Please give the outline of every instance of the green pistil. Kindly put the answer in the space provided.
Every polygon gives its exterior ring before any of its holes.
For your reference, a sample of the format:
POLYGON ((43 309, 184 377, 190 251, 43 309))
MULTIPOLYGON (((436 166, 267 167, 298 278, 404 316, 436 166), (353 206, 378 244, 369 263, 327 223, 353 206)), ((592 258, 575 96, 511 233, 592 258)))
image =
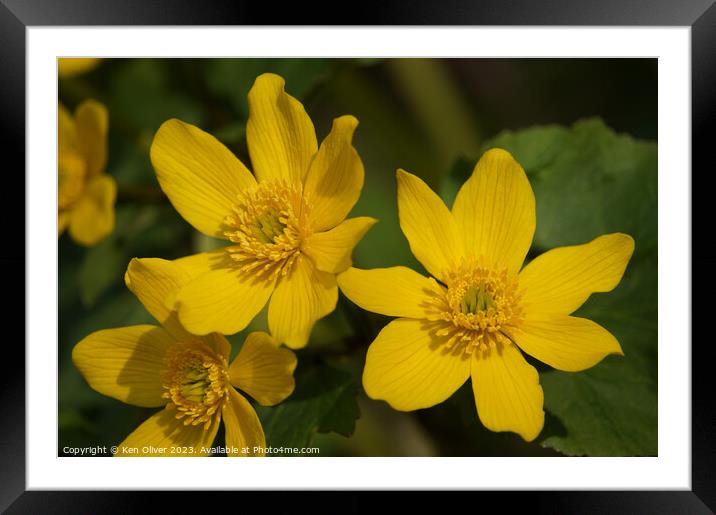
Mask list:
POLYGON ((283 233, 286 226, 279 221, 279 214, 274 208, 269 208, 257 217, 255 224, 253 228, 254 236, 262 242, 267 244, 274 243, 276 238, 283 233))
POLYGON ((208 372, 205 368, 199 369, 194 369, 192 368, 185 371, 184 379, 181 386, 181 393, 184 398, 193 402, 199 403, 203 401, 205 393, 210 384, 208 377, 208 372))
POLYGON ((490 295, 485 289, 485 285, 481 284, 479 288, 472 286, 466 291, 461 302, 461 311, 466 314, 473 314, 486 311, 491 307, 494 307, 494 303, 490 295))

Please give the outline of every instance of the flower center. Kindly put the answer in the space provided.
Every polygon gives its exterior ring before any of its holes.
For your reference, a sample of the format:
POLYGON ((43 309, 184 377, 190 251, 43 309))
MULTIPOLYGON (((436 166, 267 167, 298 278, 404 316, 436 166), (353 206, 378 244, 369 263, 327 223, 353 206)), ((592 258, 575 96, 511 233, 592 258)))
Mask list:
POLYGON ((460 305, 460 309, 463 314, 476 314, 480 312, 486 312, 490 308, 494 308, 495 304, 489 292, 487 291, 485 283, 481 283, 478 285, 471 285, 465 292, 460 305))
POLYGON ((229 383, 226 362, 201 341, 190 341, 176 344, 167 354, 166 365, 162 378, 162 383, 165 390, 164 397, 170 400, 170 404, 176 411, 176 419, 184 419, 184 425, 198 425, 203 423, 206 430, 210 426, 214 415, 222 406, 225 399, 229 383))
POLYGON ((283 222, 282 224, 280 214, 274 207, 268 207, 265 211, 257 216, 252 227, 252 230, 256 238, 260 241, 266 244, 275 244, 277 237, 284 233, 287 227, 283 222))
POLYGON ((447 347, 452 348, 459 344, 465 353, 470 354, 476 349, 486 350, 494 347, 501 342, 507 343, 509 340, 501 330, 506 327, 519 324, 522 316, 517 276, 508 272, 506 268, 487 266, 478 259, 467 259, 454 269, 447 272, 444 277, 447 288, 442 290, 442 294, 436 296, 434 301, 436 312, 432 319, 440 323, 437 335, 447 337, 447 347))
POLYGON ((224 220, 224 236, 236 245, 226 247, 230 257, 236 261, 242 271, 259 273, 270 279, 287 274, 299 254, 302 242, 311 233, 308 222, 311 205, 303 197, 300 185, 291 185, 284 181, 271 181, 262 183, 240 195, 230 214, 224 220))
POLYGON ((68 151, 64 151, 60 153, 58 160, 58 207, 60 210, 65 209, 72 205, 81 195, 84 189, 85 184, 86 166, 85 161, 76 152, 68 151))

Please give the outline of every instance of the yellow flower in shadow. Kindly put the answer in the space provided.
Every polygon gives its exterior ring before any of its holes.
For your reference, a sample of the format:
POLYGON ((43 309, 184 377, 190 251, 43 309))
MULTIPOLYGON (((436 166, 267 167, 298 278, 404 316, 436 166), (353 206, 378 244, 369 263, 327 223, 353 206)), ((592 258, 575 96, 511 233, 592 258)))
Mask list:
POLYGON ((229 365, 230 345, 224 336, 217 333, 201 336, 189 333, 180 323, 175 312, 169 306, 179 290, 190 278, 190 273, 177 263, 154 258, 132 260, 125 275, 126 284, 162 326, 142 325, 96 331, 75 345, 72 355, 73 362, 92 388, 100 393, 136 406, 164 408, 143 423, 117 447, 116 456, 205 456, 209 454, 221 421, 225 424, 226 451, 229 456, 264 456, 266 444, 263 429, 254 408, 235 388, 239 388, 263 405, 274 405, 288 397, 294 390, 293 372, 296 366, 296 358, 292 350, 280 347, 267 333, 255 332, 248 336, 235 359, 229 365))
POLYGON ((371 398, 386 400, 395 410, 408 411, 431 407, 449 398, 470 377, 480 421, 491 431, 514 431, 528 441, 535 439, 544 425, 543 394, 536 369, 523 358, 522 351, 557 369, 576 372, 593 366, 609 354, 623 354, 619 343, 606 329, 587 319, 570 316, 593 292, 607 292, 618 286, 635 246, 632 237, 619 233, 603 235, 586 244, 552 249, 523 266, 536 228, 535 198, 525 172, 507 151, 495 148, 485 153, 456 197, 452 210, 419 178, 402 170, 397 171, 399 222, 414 255, 433 277, 424 276, 405 267, 365 270, 351 268, 337 278, 343 294, 365 310, 401 318, 388 323, 368 349, 363 377, 364 390, 371 398))
POLYGON ((103 105, 93 100, 87 100, 77 107, 73 117, 61 103, 58 109, 58 237, 67 229, 73 240, 81 245, 90 246, 96 244, 112 232, 115 220, 114 207, 116 196, 116 184, 113 178, 105 173, 107 158, 108 113, 103 105))
POLYGON ((353 116, 343 116, 334 120, 332 129, 319 148, 313 124, 300 102, 284 92, 284 80, 277 75, 265 74, 258 77, 248 95, 249 112, 247 142, 255 176, 218 140, 198 128, 175 119, 165 122, 156 134, 151 147, 151 159, 161 187, 179 213, 199 231, 209 236, 228 240, 229 245, 216 251, 183 258, 184 265, 193 268, 195 277, 178 295, 176 299, 180 321, 195 334, 218 332, 232 334, 244 328, 269 301, 268 322, 273 337, 293 348, 305 347, 314 323, 335 309, 338 293, 335 275, 350 267, 352 249, 376 220, 367 216, 344 220, 358 199, 363 185, 364 171, 360 158, 352 145, 352 136, 358 122, 353 116))
POLYGON ((58 58, 58 76, 61 78, 69 78, 83 74, 93 70, 99 65, 101 59, 97 58, 58 58))

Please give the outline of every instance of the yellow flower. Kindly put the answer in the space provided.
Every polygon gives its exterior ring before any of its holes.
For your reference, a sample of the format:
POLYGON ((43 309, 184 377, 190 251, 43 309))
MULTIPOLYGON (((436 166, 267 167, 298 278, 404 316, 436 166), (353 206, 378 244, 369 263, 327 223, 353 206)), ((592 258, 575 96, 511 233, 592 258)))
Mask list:
POLYGON ((268 321, 272 336, 293 348, 305 347, 314 323, 334 310, 337 300, 336 274, 350 267, 352 249, 376 220, 366 217, 343 220, 359 198, 364 178, 363 165, 351 142, 358 121, 352 116, 343 116, 334 120, 332 129, 319 148, 313 124, 299 101, 284 92, 284 79, 272 73, 258 76, 248 95, 249 112, 247 143, 256 178, 228 149, 212 136, 193 126, 174 119, 165 122, 157 132, 151 147, 151 159, 161 187, 179 213, 201 233, 229 241, 229 245, 216 251, 184 258, 185 266, 193 267, 196 278, 184 287, 176 298, 179 317, 185 327, 197 335, 212 332, 232 334, 244 328, 270 299, 268 321))
POLYGON ((102 59, 96 58, 58 58, 58 76, 61 78, 68 78, 83 74, 96 68, 102 59))
POLYGON ((551 249, 521 268, 532 241, 536 223, 534 194, 521 166, 505 150, 491 149, 479 160, 471 176, 459 191, 451 211, 421 179, 399 169, 397 176, 400 225, 415 256, 433 277, 428 278, 405 267, 366 270, 351 268, 337 278, 342 291, 354 302, 366 310, 400 318, 389 323, 369 346, 363 377, 364 390, 372 398, 386 400, 396 410, 407 411, 431 407, 449 398, 470 376, 480 421, 492 431, 514 431, 530 442, 539 434, 544 424, 543 395, 537 372, 522 356, 522 351, 559 370, 580 371, 595 365, 608 354, 623 354, 619 343, 607 330, 587 319, 568 316, 585 302, 591 293, 611 291, 619 283, 634 249, 632 237, 619 233, 600 236, 587 244, 551 249))
POLYGON ((73 117, 63 105, 59 103, 58 116, 58 238, 69 226, 69 234, 75 242, 87 246, 94 245, 111 233, 114 227, 114 206, 116 198, 116 184, 113 178, 104 172, 107 159, 107 146, 108 116, 106 108, 101 104, 93 100, 87 100, 78 106, 73 117))
POLYGON ((167 307, 179 288, 192 276, 180 263, 156 259, 133 259, 124 278, 128 287, 162 326, 142 325, 96 331, 75 345, 72 355, 73 362, 92 388, 103 394, 135 406, 164 408, 144 422, 119 445, 116 455, 162 455, 195 456, 207 455, 223 418, 225 426, 227 454, 232 456, 263 455, 266 442, 262 426, 253 407, 234 387, 239 388, 264 405, 275 405, 291 394, 294 388, 293 373, 297 359, 291 350, 282 348, 266 333, 256 332, 249 334, 234 361, 229 365, 230 343, 218 333, 201 336, 191 334, 179 323, 176 312, 167 307))

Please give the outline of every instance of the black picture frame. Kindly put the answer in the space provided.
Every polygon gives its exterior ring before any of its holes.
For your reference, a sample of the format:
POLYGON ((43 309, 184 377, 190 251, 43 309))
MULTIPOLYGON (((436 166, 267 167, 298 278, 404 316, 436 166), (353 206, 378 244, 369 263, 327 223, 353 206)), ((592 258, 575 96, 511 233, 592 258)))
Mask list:
MULTIPOLYGON (((125 492, 25 491, 25 356, 24 347, 25 293, 24 276, 18 272, 25 269, 25 177, 20 171, 25 169, 25 31, 30 26, 95 25, 277 25, 301 23, 313 25, 475 25, 680 26, 691 27, 692 113, 692 170, 704 170, 683 178, 692 181, 692 195, 706 194, 707 188, 693 188, 693 179, 713 169, 710 137, 716 121, 716 7, 713 0, 607 0, 481 1, 401 2, 393 0, 373 4, 363 2, 345 10, 323 10, 326 17, 317 19, 318 3, 307 10, 297 4, 276 9, 270 5, 247 1, 115 0, 0 0, 0 109, 1 147, 5 166, 4 183, 0 191, 3 214, 1 259, 5 297, 3 311, 4 331, 0 434, 0 509, 13 513, 129 513, 138 506, 149 506, 155 493, 129 494, 125 492)), ((503 509, 526 503, 538 513, 713 513, 716 509, 716 415, 711 407, 716 375, 711 370, 714 345, 710 338, 692 338, 692 487, 691 491, 589 492, 495 492, 463 493, 458 496, 478 495, 499 503, 503 509)), ((692 235, 701 235, 692 239, 692 276, 699 277, 695 285, 705 293, 716 283, 708 268, 716 262, 716 244, 711 243, 711 212, 692 198, 692 235)), ((207 505, 200 494, 174 492, 172 498, 186 511, 207 505)), ((711 302, 675 298, 676 302, 691 302, 693 320, 707 320, 711 302)), ((371 505, 370 496, 353 492, 347 505, 354 509, 371 505)), ((272 493, 271 508, 295 504, 283 494, 272 493)), ((251 505, 259 494, 241 493, 251 505)), ((49 397, 46 409, 56 409, 56 401, 49 397)), ((412 503, 422 502, 422 495, 412 495, 412 503)), ((688 346, 691 342, 669 342, 688 346)))

